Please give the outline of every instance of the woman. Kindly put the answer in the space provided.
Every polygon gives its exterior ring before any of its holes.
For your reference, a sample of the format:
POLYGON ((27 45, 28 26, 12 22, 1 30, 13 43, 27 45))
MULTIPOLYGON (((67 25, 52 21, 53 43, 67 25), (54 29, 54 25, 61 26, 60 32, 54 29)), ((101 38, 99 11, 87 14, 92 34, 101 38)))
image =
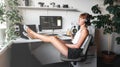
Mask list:
POLYGON ((59 39, 58 37, 54 36, 49 36, 36 33, 29 28, 30 27, 24 26, 25 31, 26 31, 28 36, 31 38, 35 39, 39 39, 45 42, 49 42, 52 43, 53 46, 61 52, 59 53, 61 53, 65 56, 72 59, 74 58, 78 58, 80 56, 80 52, 82 51, 81 47, 82 49, 82 45, 87 37, 89 33, 87 27, 87 25, 90 25, 90 15, 88 13, 84 13, 80 15, 79 18, 78 24, 80 25, 80 29, 76 34, 72 41, 72 44, 69 44, 65 42, 64 41, 59 39))

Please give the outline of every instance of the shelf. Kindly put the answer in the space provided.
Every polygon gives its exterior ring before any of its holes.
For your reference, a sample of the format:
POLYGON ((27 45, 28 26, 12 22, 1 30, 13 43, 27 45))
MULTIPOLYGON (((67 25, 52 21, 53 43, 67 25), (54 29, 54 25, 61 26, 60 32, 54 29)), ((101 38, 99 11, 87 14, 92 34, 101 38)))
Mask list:
POLYGON ((74 8, 62 8, 52 7, 54 8, 48 7, 41 7, 29 6, 18 6, 19 9, 33 9, 46 10, 56 10, 67 11, 71 11, 80 12, 80 11, 74 8))

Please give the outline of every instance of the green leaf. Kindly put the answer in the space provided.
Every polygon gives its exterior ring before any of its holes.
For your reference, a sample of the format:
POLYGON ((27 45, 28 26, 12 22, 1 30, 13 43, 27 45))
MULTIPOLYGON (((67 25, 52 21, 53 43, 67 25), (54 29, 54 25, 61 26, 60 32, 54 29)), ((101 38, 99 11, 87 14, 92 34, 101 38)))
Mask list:
POLYGON ((120 23, 120 17, 118 16, 113 16, 112 19, 113 23, 114 22, 120 23))
POLYGON ((92 12, 96 14, 101 14, 100 7, 99 9, 98 4, 97 4, 91 8, 92 12))
POLYGON ((106 9, 109 13, 114 14, 115 9, 114 6, 108 6, 106 9))
POLYGON ((113 6, 109 6, 105 9, 110 13, 116 15, 114 16, 119 16, 120 18, 120 6, 119 5, 115 5, 113 6))
POLYGON ((114 1, 115 0, 104 0, 104 5, 110 4, 108 5, 113 5, 114 1))

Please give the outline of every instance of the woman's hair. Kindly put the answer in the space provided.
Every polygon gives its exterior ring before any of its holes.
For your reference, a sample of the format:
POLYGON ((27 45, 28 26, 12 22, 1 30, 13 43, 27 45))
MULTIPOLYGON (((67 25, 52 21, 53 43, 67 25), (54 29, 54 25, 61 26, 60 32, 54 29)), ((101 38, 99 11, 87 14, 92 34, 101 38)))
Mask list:
POLYGON ((87 13, 82 13, 79 17, 87 20, 84 21, 86 22, 84 23, 88 26, 91 25, 90 19, 92 18, 92 15, 91 15, 87 13))

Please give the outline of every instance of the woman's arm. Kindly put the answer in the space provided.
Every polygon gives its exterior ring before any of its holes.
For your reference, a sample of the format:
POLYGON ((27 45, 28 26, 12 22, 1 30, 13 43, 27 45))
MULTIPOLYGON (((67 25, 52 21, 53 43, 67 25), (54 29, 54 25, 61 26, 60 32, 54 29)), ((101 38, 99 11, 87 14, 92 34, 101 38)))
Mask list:
POLYGON ((88 30, 86 29, 81 32, 81 36, 76 44, 65 44, 67 47, 72 48, 77 48, 81 47, 85 40, 88 35, 88 30))

